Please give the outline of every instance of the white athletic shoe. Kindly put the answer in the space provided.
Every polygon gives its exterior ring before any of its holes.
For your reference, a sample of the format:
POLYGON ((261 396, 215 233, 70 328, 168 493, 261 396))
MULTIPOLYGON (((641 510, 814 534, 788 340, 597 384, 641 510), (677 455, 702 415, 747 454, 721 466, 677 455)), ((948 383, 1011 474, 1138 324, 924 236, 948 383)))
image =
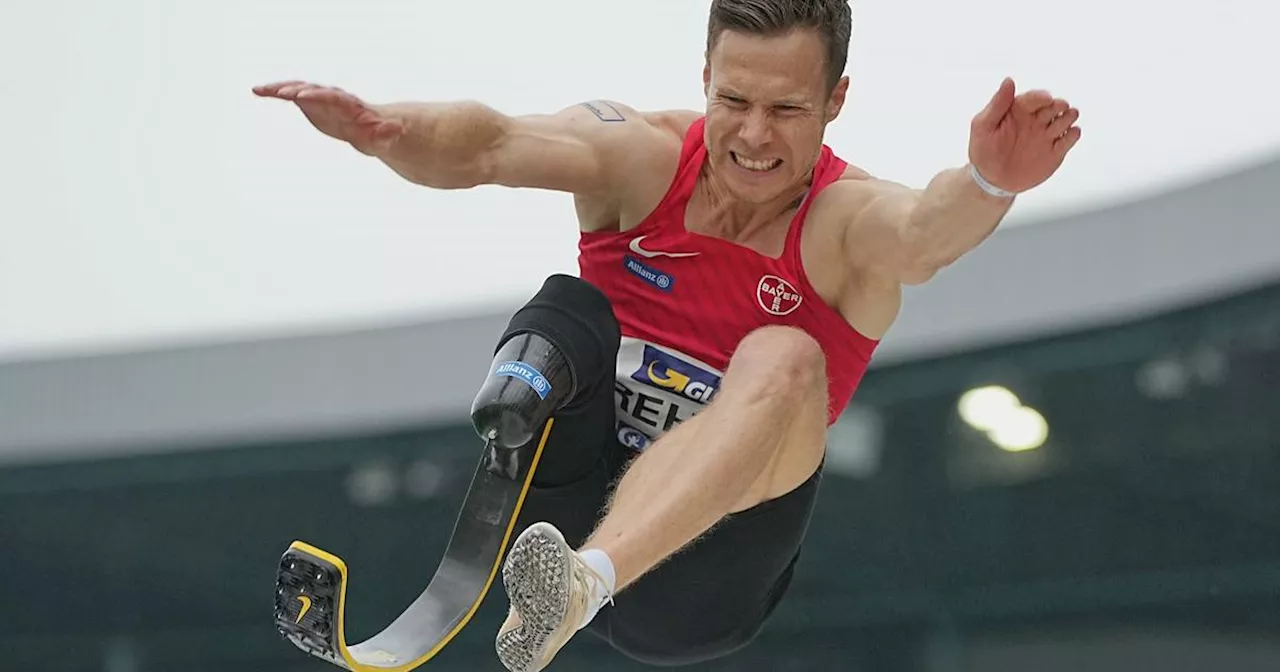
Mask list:
POLYGON ((523 532, 515 542, 503 567, 503 579, 511 605, 508 617, 499 630, 495 644, 499 660, 510 672, 537 672, 544 669, 558 652, 579 629, 591 606, 592 597, 607 582, 600 574, 586 565, 553 525, 536 522, 523 532))

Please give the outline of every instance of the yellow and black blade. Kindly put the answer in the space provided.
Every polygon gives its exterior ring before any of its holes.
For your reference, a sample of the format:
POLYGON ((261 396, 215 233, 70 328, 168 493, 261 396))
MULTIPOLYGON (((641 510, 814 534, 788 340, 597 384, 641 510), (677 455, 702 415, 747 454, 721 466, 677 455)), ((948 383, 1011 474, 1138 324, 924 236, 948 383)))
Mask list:
POLYGON ((479 608, 497 574, 509 543, 515 537, 515 525, 554 421, 548 419, 536 448, 531 453, 505 450, 490 442, 475 472, 443 558, 427 587, 398 618, 376 635, 363 642, 348 646, 344 631, 344 608, 349 575, 345 562, 337 556, 300 541, 295 541, 283 555, 278 568, 275 601, 275 620, 279 634, 310 655, 355 672, 404 672, 417 668, 435 656, 461 631, 479 608))

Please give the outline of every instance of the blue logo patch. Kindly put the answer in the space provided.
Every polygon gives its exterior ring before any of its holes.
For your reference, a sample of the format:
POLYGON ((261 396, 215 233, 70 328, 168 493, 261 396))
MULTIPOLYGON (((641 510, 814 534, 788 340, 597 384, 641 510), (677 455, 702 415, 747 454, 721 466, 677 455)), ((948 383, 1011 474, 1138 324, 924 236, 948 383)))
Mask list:
POLYGON ((618 440, 624 447, 637 452, 642 451, 649 445, 650 441, 649 437, 642 432, 636 429, 626 425, 619 425, 618 440))
POLYGON ((628 271, 660 290, 664 292, 670 292, 674 283, 674 278, 668 274, 645 264, 634 257, 627 255, 624 259, 624 265, 628 271))
POLYGON ((645 344, 641 366, 631 376, 634 380, 679 394, 689 399, 703 403, 709 403, 717 392, 721 381, 720 376, 697 365, 645 344))
POLYGON ((535 368, 523 362, 517 361, 509 361, 499 364, 495 370, 495 375, 517 378, 528 384, 542 399, 546 398, 551 389, 551 385, 548 379, 535 368))

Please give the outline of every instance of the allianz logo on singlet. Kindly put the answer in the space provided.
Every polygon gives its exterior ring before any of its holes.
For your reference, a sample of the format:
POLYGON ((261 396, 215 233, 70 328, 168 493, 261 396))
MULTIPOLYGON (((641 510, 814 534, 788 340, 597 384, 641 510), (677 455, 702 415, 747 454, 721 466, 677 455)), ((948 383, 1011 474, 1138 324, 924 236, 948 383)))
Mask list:
POLYGON ((656 288, 664 292, 670 292, 675 279, 669 274, 642 262, 633 256, 627 255, 624 259, 624 267, 630 272, 656 288))
POLYGON ((649 438, 654 439, 681 422, 693 416, 713 400, 720 387, 722 374, 712 367, 670 349, 661 348, 638 339, 624 338, 619 351, 615 386, 617 419, 621 425, 641 432, 649 438))

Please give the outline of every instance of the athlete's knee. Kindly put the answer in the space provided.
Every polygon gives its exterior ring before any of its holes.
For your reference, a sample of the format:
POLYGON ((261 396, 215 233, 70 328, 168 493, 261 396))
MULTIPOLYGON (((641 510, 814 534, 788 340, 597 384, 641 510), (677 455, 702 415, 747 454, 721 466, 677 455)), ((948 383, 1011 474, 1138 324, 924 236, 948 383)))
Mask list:
POLYGON ((753 331, 740 342, 731 359, 726 376, 739 385, 750 388, 758 393, 791 400, 796 402, 811 401, 813 396, 826 393, 826 360, 820 345, 808 334, 796 328, 781 326, 768 326, 753 331))

